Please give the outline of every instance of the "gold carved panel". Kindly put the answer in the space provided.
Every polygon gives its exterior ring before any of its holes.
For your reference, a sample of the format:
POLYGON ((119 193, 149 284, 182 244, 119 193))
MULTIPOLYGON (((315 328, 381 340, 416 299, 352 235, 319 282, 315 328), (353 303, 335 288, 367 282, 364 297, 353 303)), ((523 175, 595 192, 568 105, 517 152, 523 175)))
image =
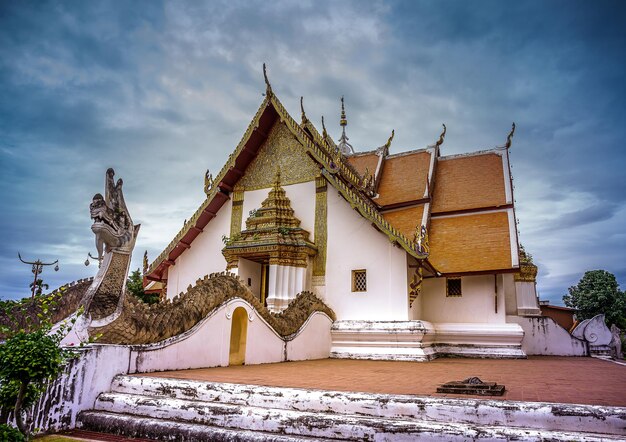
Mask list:
POLYGON ((276 171, 280 168, 282 185, 296 184, 314 180, 319 174, 319 169, 315 162, 307 155, 305 149, 297 140, 284 123, 278 121, 271 129, 265 142, 261 147, 257 156, 248 167, 245 174, 236 186, 247 191, 273 187, 276 171))

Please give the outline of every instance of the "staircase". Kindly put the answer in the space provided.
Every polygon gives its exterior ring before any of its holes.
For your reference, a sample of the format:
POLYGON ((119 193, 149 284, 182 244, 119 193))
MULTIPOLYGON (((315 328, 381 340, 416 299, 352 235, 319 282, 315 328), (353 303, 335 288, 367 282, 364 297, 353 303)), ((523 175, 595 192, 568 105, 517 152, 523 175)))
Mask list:
POLYGON ((299 441, 320 440, 397 441, 421 439, 454 441, 477 440, 577 440, 581 441, 624 440, 626 412, 625 408, 466 399, 456 399, 311 390, 170 379, 146 376, 119 375, 114 379, 111 391, 98 396, 94 409, 79 414, 79 426, 85 429, 159 440, 188 441, 299 441))

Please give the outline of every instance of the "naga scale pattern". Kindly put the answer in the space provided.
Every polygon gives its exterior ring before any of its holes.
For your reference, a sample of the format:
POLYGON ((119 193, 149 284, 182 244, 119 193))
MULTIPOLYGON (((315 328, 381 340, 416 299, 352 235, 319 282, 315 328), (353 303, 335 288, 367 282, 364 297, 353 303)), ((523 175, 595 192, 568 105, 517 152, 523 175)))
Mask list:
POLYGON ((227 272, 210 275, 196 281, 196 286, 189 286, 187 292, 176 297, 170 302, 148 305, 132 296, 125 296, 121 315, 107 326, 90 328, 90 335, 100 334, 98 343, 134 345, 155 343, 181 334, 189 330, 230 299, 241 298, 250 303, 269 325, 281 336, 287 337, 297 332, 311 314, 317 311, 325 313, 334 321, 336 317, 332 310, 310 292, 302 292, 281 314, 271 314, 242 283, 237 277, 227 272))

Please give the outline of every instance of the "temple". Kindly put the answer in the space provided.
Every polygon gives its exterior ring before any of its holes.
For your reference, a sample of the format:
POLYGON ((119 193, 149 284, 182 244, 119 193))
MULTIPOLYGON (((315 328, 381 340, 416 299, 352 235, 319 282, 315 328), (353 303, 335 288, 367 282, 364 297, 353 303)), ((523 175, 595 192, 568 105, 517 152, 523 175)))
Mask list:
POLYGON ((311 292, 337 315, 331 326, 328 348, 331 357, 408 360, 427 360, 440 355, 495 357, 526 357, 521 345, 524 334, 520 318, 540 315, 535 289, 536 268, 529 260, 521 261, 517 232, 509 152, 515 124, 501 147, 458 155, 444 155, 445 125, 437 141, 422 149, 390 154, 394 133, 375 150, 359 151, 348 142, 346 108, 341 97, 341 136, 336 142, 329 136, 323 120, 321 133, 308 118, 301 100, 301 119, 298 123, 283 106, 266 77, 266 95, 236 148, 215 178, 207 171, 204 187, 206 198, 171 242, 145 272, 146 290, 159 290, 171 301, 205 275, 226 270, 237 275, 259 303, 275 315, 283 311, 300 293, 311 292))

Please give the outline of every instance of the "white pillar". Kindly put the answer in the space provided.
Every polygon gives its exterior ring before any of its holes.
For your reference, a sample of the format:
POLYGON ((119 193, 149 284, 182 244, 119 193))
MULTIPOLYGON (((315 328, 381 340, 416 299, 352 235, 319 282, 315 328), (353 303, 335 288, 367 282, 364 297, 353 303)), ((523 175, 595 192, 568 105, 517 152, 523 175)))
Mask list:
POLYGON ((283 311, 296 296, 296 295, 305 290, 306 272, 306 268, 288 266, 270 265, 269 270, 269 287, 267 299, 266 298, 268 311, 276 313, 283 311))
POLYGON ((517 303, 517 314, 520 316, 536 316, 541 315, 541 311, 539 307, 536 291, 536 283, 533 281, 516 281, 515 283, 517 303))

